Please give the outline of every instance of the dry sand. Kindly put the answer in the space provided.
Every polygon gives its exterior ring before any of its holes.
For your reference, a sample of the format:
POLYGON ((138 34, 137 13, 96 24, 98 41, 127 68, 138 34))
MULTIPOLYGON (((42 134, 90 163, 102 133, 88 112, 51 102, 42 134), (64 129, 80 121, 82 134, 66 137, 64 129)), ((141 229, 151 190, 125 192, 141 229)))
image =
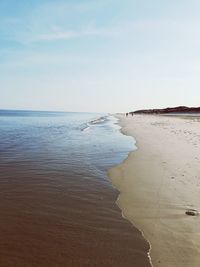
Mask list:
POLYGON ((129 219, 134 225, 142 231, 146 239, 150 242, 151 246, 150 256, 154 267, 160 266, 165 267, 200 267, 200 216, 189 216, 184 213, 189 208, 194 208, 200 211, 200 119, 196 118, 183 118, 164 116, 142 115, 134 115, 136 116, 125 118, 120 116, 120 123, 123 133, 135 137, 138 150, 130 153, 128 158, 120 165, 111 169, 109 174, 115 187, 120 190, 120 195, 118 200, 118 204, 122 211, 125 217, 129 219))

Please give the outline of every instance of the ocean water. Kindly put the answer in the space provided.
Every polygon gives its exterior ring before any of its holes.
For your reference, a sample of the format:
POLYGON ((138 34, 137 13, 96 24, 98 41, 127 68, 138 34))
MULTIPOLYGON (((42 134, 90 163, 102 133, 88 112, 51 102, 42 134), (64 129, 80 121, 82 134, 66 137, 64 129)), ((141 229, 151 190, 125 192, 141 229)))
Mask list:
POLYGON ((40 266, 119 266, 150 266, 147 258, 148 245, 139 231, 121 216, 121 212, 115 203, 119 192, 113 188, 107 176, 108 169, 124 160, 130 151, 134 149, 134 143, 132 138, 121 134, 117 125, 117 119, 106 114, 81 113, 14 111, 0 110, 0 206, 1 214, 0 227, 1 231, 0 248, 0 266, 40 266))

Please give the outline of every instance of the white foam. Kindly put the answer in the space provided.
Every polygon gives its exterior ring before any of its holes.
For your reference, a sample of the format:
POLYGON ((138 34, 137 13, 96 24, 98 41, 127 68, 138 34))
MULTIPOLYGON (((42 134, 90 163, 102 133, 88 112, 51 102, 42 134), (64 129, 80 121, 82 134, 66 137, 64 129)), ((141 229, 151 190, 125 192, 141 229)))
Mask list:
POLYGON ((82 129, 83 132, 90 130, 91 127, 89 123, 86 123, 85 127, 83 128, 82 129))
POLYGON ((102 123, 106 120, 107 116, 102 116, 104 117, 100 117, 89 122, 92 124, 98 124, 102 123))

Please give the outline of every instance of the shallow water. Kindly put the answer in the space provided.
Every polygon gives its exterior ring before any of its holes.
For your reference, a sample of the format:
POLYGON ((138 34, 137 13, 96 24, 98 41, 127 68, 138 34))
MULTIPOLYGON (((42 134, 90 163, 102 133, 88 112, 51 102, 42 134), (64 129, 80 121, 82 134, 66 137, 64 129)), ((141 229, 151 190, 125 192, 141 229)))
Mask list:
POLYGON ((0 266, 24 266, 55 266, 150 266, 147 258, 148 245, 139 232, 129 222, 122 218, 121 213, 115 203, 118 193, 112 186, 106 174, 108 169, 124 160, 130 150, 134 149, 133 139, 120 134, 115 118, 101 114, 44 112, 0 111, 0 207, 1 213, 0 228, 1 232, 0 247, 0 266))

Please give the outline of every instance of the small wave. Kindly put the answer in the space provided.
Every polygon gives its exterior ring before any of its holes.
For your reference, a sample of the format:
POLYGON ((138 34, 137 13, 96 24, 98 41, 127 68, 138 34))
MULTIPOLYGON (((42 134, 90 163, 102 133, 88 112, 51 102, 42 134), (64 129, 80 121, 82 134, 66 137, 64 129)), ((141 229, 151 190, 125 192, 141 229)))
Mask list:
POLYGON ((89 130, 90 128, 90 124, 88 123, 84 123, 81 128, 81 132, 82 130, 84 132, 89 130))
POLYGON ((91 129, 89 128, 91 128, 89 124, 88 123, 86 127, 81 130, 83 131, 87 131, 91 129))
POLYGON ((108 116, 102 116, 100 117, 99 117, 88 122, 83 124, 81 128, 81 131, 87 131, 93 126, 104 123, 105 121, 106 123, 107 117, 108 116))
POLYGON ((92 124, 99 124, 103 123, 107 120, 107 116, 104 116, 100 117, 89 122, 92 124))

